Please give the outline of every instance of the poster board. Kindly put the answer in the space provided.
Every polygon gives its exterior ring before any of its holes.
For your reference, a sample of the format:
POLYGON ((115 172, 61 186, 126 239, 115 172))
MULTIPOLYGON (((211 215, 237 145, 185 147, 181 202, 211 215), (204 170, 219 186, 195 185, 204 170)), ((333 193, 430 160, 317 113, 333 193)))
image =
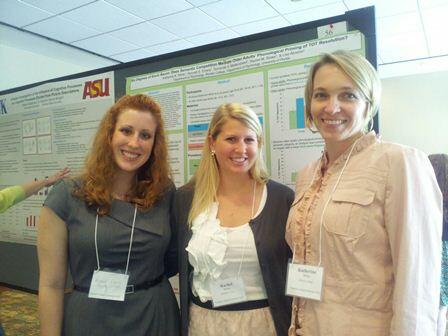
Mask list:
MULTIPOLYGON (((203 137, 212 113, 220 103, 231 100, 247 104, 257 112, 263 125, 265 140, 265 154, 272 178, 293 187, 296 171, 321 152, 322 141, 318 136, 310 134, 303 126, 302 110, 303 88, 307 70, 320 52, 347 48, 363 54, 376 68, 375 16, 373 6, 348 12, 343 15, 230 40, 110 67, 68 76, 0 92, 0 161, 0 188, 45 176, 68 164, 77 173, 80 168, 99 119, 114 100, 126 93, 149 93, 161 102, 168 132, 170 160, 177 186, 188 180, 198 163, 203 137), (9 106, 13 97, 18 101, 23 100, 21 108, 9 106), (99 94, 106 88, 105 78, 109 78, 108 96, 99 94), (204 75, 196 78, 194 67, 204 75), (206 102, 204 96, 209 94, 212 99, 206 102), (11 142, 12 135, 16 137, 17 144, 11 142), (53 100, 58 95, 67 98, 53 100), (85 90, 90 94, 84 100, 85 90), (168 71, 171 77, 163 78, 168 71), (24 106, 26 98, 30 105, 24 106), (32 105, 33 100, 41 105, 32 105), (177 72, 184 76, 173 76, 177 72)), ((49 190, 44 190, 0 215, 0 282, 30 289, 37 290, 38 268, 35 247, 38 210, 49 190)))

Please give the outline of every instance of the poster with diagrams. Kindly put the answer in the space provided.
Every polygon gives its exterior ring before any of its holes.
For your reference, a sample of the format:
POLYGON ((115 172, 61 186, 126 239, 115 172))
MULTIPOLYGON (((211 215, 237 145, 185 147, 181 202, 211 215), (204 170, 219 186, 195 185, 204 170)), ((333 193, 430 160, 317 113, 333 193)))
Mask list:
POLYGON ((212 115, 220 104, 234 102, 242 103, 251 107, 257 114, 263 126, 265 142, 264 154, 272 178, 294 189, 297 172, 308 163, 320 156, 323 148, 323 141, 319 134, 312 133, 305 125, 304 89, 310 67, 315 60, 324 52, 330 52, 340 49, 350 50, 364 54, 364 36, 358 31, 347 32, 345 21, 331 26, 338 28, 331 31, 321 28, 317 39, 259 51, 249 52, 196 64, 187 65, 127 78, 126 88, 128 93, 145 93, 155 98, 161 105, 168 133, 170 161, 175 177, 177 187, 187 182, 194 173, 200 161, 204 141, 212 115))
MULTIPOLYGON (((6 187, 44 178, 67 166, 72 169, 73 174, 78 173, 82 166, 93 135, 103 114, 114 102, 114 80, 113 71, 86 77, 45 84, 32 88, 0 96, 4 112, 0 116, 0 146, 2 154, 0 158, 0 188, 6 187)), ((0 215, 0 241, 29 244, 35 244, 40 209, 50 189, 45 188, 0 215)))

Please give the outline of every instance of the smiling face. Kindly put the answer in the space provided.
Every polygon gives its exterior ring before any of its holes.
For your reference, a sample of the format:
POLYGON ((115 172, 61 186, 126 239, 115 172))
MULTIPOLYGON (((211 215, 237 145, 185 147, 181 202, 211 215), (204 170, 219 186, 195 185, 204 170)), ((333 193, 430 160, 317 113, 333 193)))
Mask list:
POLYGON ((229 119, 223 125, 220 132, 216 137, 216 139, 210 138, 210 149, 215 152, 215 156, 218 164, 220 176, 222 177, 237 174, 248 174, 258 156, 259 146, 256 133, 247 127, 240 121, 233 119, 229 119))
POLYGON ((313 121, 327 145, 339 145, 347 147, 361 135, 366 124, 367 104, 362 94, 351 79, 337 66, 333 64, 326 64, 319 68, 316 72, 314 77, 310 111, 313 121))
POLYGON ((150 157, 154 143, 157 125, 152 113, 145 111, 140 111, 132 109, 125 109, 118 117, 112 138, 111 145, 116 165, 117 165, 119 174, 131 175, 135 175, 140 167, 144 165, 150 157))

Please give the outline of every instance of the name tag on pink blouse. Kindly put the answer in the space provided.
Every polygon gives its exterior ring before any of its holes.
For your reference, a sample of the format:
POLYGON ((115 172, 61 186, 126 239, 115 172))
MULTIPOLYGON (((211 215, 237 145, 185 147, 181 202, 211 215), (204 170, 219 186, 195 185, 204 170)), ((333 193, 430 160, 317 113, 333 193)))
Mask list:
POLYGON ((290 262, 288 265, 288 270, 286 286, 286 295, 321 301, 322 296, 323 278, 323 267, 310 265, 294 264, 290 262))
POLYGON ((245 287, 243 279, 239 277, 233 277, 222 280, 215 281, 211 283, 210 288, 212 296, 212 303, 213 307, 218 307, 247 301, 245 287))

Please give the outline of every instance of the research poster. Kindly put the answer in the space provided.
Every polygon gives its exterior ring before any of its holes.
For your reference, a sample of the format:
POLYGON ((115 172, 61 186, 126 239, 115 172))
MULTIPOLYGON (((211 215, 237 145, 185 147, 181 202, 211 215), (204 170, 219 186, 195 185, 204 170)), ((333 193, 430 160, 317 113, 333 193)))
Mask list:
MULTIPOLYGON (((223 103, 238 102, 250 106, 257 114, 263 126, 265 145, 263 150, 271 177, 275 180, 294 188, 297 172, 312 160, 319 157, 323 148, 323 141, 319 135, 311 132, 305 126, 304 103, 304 88, 310 66, 322 53, 343 49, 365 54, 364 36, 358 31, 347 31, 345 21, 317 29, 317 39, 210 60, 151 73, 144 73, 126 79, 126 92, 131 94, 144 93, 153 97, 161 105, 168 139, 169 159, 175 184, 179 187, 188 181, 197 169, 210 119, 218 106, 223 103)), ((0 96, 0 189, 48 176, 68 165, 76 175, 81 168, 99 122, 104 113, 114 102, 115 85, 114 78, 113 71, 86 77, 50 83, 0 96)), ((29 244, 36 244, 39 211, 51 188, 45 188, 0 215, 0 241, 29 244)))
POLYGON ((326 27, 318 27, 318 39, 264 50, 245 53, 202 63, 183 66, 127 78, 126 89, 127 93, 145 93, 156 99, 161 105, 168 135, 170 163, 174 174, 174 179, 177 186, 184 184, 194 173, 199 163, 206 133, 213 113, 221 103, 238 102, 250 106, 257 114, 263 126, 265 142, 264 153, 271 177, 275 180, 294 188, 297 172, 312 160, 320 157, 323 147, 323 141, 319 134, 313 133, 305 127, 304 89, 310 67, 320 54, 341 49, 350 50, 364 54, 364 37, 359 31, 347 32, 346 23, 342 22, 326 27))
MULTIPOLYGON (((72 174, 78 173, 82 166, 88 149, 90 148, 92 137, 104 113, 114 102, 114 80, 113 71, 87 77, 45 84, 32 88, 0 96, 0 189, 49 176, 66 166, 72 168, 72 174)), ((28 244, 36 244, 37 228, 40 209, 51 188, 45 188, 0 215, 0 241, 28 244)))

